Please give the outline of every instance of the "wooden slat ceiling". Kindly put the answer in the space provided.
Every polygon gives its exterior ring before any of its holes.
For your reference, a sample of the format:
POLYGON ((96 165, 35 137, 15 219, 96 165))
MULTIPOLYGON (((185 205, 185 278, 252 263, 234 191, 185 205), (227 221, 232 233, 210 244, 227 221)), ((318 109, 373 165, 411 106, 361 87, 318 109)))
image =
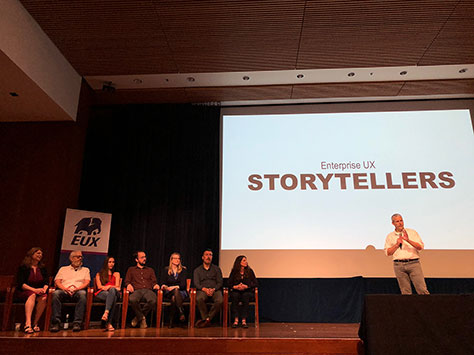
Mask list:
MULTIPOLYGON (((252 71, 372 67, 445 65, 474 63, 474 0, 231 0, 81 0, 67 1, 45 0, 20 0, 24 6, 78 72, 81 76, 252 71)), ((118 90, 115 94, 97 93, 98 102, 196 102, 314 98, 418 95, 436 93, 470 95, 474 94, 472 80, 433 81, 419 82, 356 83, 243 87, 193 88, 149 90, 118 90)))

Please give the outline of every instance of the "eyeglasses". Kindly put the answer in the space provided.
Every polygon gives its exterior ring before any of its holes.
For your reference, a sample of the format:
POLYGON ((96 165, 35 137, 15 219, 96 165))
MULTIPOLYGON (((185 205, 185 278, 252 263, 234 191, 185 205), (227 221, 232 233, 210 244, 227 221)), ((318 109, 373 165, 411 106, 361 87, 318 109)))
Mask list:
POLYGON ((81 259, 84 257, 81 255, 77 256, 73 256, 71 257, 81 259))

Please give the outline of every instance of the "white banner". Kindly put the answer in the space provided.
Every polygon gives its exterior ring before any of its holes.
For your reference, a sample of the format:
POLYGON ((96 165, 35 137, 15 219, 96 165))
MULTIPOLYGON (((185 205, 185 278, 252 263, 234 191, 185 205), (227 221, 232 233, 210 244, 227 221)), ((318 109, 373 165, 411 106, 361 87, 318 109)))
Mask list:
POLYGON ((111 222, 112 215, 108 213, 95 212, 72 209, 67 209, 64 227, 61 252, 65 252, 75 250, 80 250, 87 253, 107 254, 108 250, 111 222))

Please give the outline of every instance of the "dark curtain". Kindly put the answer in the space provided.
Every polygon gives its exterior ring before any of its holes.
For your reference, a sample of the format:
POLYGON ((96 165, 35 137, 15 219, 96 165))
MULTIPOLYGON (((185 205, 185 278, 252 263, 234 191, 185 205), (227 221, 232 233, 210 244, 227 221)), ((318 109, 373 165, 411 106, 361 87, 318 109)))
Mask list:
POLYGON ((283 279, 259 279, 259 295, 260 315, 263 321, 289 322, 352 323, 359 322, 362 308, 364 282, 362 276, 353 278, 283 279))
POLYGON ((210 247, 214 252, 214 262, 218 264, 219 232, 219 147, 220 115, 219 108, 187 105, 128 105, 126 106, 98 107, 94 108, 88 131, 79 204, 79 209, 112 213, 112 221, 109 254, 116 257, 118 269, 123 277, 129 266, 135 264, 132 255, 133 251, 141 249, 147 252, 147 263, 159 276, 161 268, 168 265, 170 254, 175 251, 181 252, 183 264, 191 271, 201 262, 202 251, 210 247))

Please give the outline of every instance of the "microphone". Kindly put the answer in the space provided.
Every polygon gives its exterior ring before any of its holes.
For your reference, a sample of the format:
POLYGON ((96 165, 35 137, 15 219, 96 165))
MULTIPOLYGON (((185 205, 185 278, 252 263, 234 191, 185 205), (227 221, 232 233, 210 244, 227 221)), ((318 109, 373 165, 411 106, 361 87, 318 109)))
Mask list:
MULTIPOLYGON (((399 236, 400 238, 403 234, 403 231, 399 233, 396 234, 399 236)), ((403 245, 402 241, 399 245, 399 248, 402 249, 402 243, 403 245)))

